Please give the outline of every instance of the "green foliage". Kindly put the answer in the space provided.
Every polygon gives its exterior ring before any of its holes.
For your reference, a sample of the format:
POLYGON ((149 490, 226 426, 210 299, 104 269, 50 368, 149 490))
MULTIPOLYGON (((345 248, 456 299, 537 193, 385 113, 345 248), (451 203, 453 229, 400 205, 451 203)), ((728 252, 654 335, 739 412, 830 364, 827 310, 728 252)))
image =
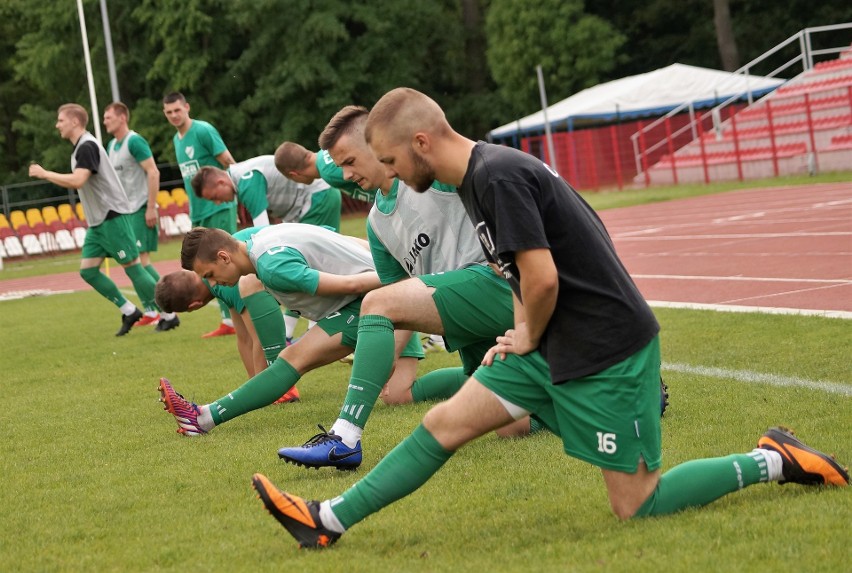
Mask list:
POLYGON ((549 101, 559 101, 582 89, 597 84, 615 65, 620 48, 626 38, 604 19, 584 13, 583 0, 492 0, 486 19, 486 30, 490 41, 487 54, 490 68, 505 99, 511 102, 515 112, 524 114, 541 107, 535 66, 541 65, 549 101))
MULTIPOLYGON (((272 151, 284 139, 315 147, 317 136, 333 113, 346 104, 371 105, 387 90, 404 84, 430 93, 444 108, 453 126, 473 139, 539 105, 534 66, 542 64, 549 98, 552 102, 599 82, 677 62, 718 67, 710 1, 684 0, 675 6, 668 0, 522 0, 411 0, 362 2, 294 0, 114 0, 108 3, 120 96, 132 111, 131 126, 148 138, 158 162, 173 162, 172 128, 163 117, 161 99, 167 91, 182 90, 190 102, 193 116, 215 124, 237 160, 272 151)), ((29 180, 25 168, 34 159, 51 169, 67 171, 69 144, 59 139, 54 128, 56 107, 71 100, 91 108, 75 2, 0 1, 0 184, 29 180)), ((742 58, 750 59, 804 27, 849 19, 845 0, 825 0, 814 5, 798 0, 785 4, 763 0, 731 0, 731 11, 742 58)), ((111 98, 99 0, 83 0, 100 113, 111 98)))

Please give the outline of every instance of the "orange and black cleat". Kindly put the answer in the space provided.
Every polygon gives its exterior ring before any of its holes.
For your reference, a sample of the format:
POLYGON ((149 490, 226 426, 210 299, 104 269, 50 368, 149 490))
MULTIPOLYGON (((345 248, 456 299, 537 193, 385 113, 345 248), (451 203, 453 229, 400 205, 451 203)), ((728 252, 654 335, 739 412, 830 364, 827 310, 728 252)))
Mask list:
POLYGON ((772 427, 758 441, 758 447, 775 451, 781 455, 783 462, 782 468, 783 480, 778 483, 784 483, 790 482, 806 485, 824 485, 847 486, 850 480, 848 470, 842 466, 831 456, 818 451, 806 445, 794 436, 791 430, 781 427, 772 427))
POLYGON ((335 543, 341 534, 328 530, 322 526, 319 516, 319 503, 315 501, 308 501, 280 490, 262 474, 256 473, 252 478, 252 485, 268 511, 298 542, 301 548, 325 548, 335 543))

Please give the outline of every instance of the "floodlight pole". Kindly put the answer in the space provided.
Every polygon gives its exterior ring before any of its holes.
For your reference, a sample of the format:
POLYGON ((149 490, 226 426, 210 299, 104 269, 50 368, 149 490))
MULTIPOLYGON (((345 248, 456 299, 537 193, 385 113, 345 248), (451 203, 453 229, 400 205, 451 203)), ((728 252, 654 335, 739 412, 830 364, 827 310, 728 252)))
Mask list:
POLYGON ((107 8, 106 0, 100 0, 100 6, 104 31, 105 42, 112 97, 113 102, 120 102, 120 96, 116 71, 109 18, 107 8))
POLYGON ((83 45, 85 62, 92 110, 92 119, 96 138, 103 145, 100 127, 100 116, 98 108, 94 82, 93 78, 90 54, 86 27, 82 3, 82 0, 77 0, 77 4, 83 45))
POLYGON ((547 113, 547 107, 548 107, 541 65, 537 65, 536 68, 542 108, 545 128, 545 133, 550 163, 549 163, 553 170, 558 172, 557 162, 554 148, 552 135, 547 113))

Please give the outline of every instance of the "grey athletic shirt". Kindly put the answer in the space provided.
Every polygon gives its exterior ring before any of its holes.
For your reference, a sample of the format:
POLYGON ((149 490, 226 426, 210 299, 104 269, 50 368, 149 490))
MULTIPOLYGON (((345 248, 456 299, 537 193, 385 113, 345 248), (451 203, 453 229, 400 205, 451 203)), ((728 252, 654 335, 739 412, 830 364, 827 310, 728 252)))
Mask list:
POLYGON ((71 157, 71 168, 72 172, 77 168, 78 160, 77 156, 83 146, 96 147, 98 154, 97 167, 84 166, 91 170, 92 174, 87 181, 78 191, 89 226, 96 226, 101 224, 106 218, 109 211, 121 214, 128 214, 134 211, 123 187, 113 167, 105 150, 91 133, 85 131, 77 143, 71 157))
POLYGON ((297 223, 283 223, 266 227, 255 234, 246 242, 250 259, 257 272, 258 277, 267 289, 281 304, 312 320, 319 320, 328 316, 361 296, 353 295, 318 296, 313 293, 316 287, 310 276, 302 285, 296 283, 300 277, 285 277, 288 283, 293 284, 292 290, 279 290, 269 284, 275 282, 274 275, 282 269, 292 268, 295 257, 290 249, 295 249, 304 259, 307 267, 316 271, 339 275, 352 275, 375 271, 369 250, 358 244, 353 238, 342 235, 323 227, 297 223))
POLYGON ((383 213, 375 203, 368 216, 368 221, 376 236, 390 254, 400 263, 411 277, 460 269, 473 264, 484 264, 486 259, 472 224, 457 193, 431 188, 420 194, 397 179, 390 194, 396 193, 395 205, 389 213, 383 213))

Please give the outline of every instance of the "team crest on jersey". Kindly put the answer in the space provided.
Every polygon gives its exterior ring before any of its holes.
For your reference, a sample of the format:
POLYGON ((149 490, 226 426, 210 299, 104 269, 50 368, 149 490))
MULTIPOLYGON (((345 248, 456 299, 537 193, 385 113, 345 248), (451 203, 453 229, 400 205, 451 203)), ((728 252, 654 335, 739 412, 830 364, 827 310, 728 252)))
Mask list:
POLYGON ((186 155, 191 159, 195 158, 194 157, 194 147, 192 146, 186 146, 185 151, 186 155))

